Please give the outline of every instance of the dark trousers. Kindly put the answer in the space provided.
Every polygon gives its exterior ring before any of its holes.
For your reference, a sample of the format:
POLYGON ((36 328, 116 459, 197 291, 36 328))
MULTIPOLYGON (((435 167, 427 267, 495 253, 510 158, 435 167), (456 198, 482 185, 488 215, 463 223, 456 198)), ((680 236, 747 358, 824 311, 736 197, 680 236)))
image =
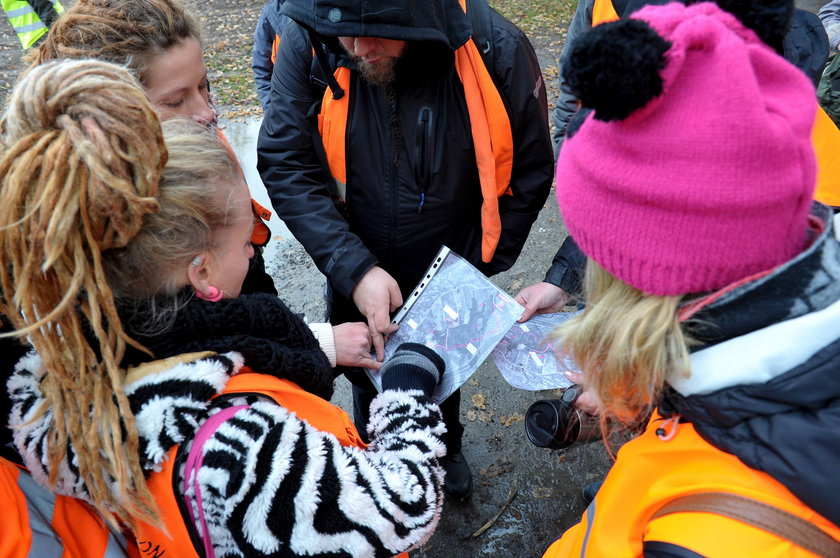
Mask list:
MULTIPOLYGON (((344 367, 338 366, 337 373, 343 373, 352 384, 353 404, 353 417, 354 423, 359 433, 365 441, 369 442, 367 432, 367 424, 369 420, 369 410, 371 402, 378 392, 363 369, 356 367, 344 367)), ((461 451, 461 441, 464 428, 460 421, 460 389, 456 391, 440 404, 443 421, 447 428, 447 433, 444 440, 447 448, 447 454, 457 453, 461 451)), ((328 287, 328 296, 331 304, 330 313, 330 321, 333 325, 347 322, 358 321, 366 322, 366 318, 359 313, 353 302, 346 299, 328 287)))
POLYGON ((49 28, 52 25, 59 15, 56 11, 52 1, 48 0, 27 0, 43 23, 49 28))

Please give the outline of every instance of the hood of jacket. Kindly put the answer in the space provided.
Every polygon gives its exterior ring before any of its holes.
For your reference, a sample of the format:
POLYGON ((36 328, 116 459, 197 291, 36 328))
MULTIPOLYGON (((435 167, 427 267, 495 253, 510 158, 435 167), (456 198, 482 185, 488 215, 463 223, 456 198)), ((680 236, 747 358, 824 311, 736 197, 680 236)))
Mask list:
POLYGON ((840 250, 829 208, 815 204, 813 216, 822 230, 806 251, 766 276, 734 289, 696 315, 696 324, 691 333, 705 344, 691 355, 691 378, 670 377, 662 412, 680 415, 693 424, 700 435, 715 447, 737 456, 745 464, 772 476, 818 513, 840 526, 840 478, 835 470, 840 456, 840 250))
MULTIPOLYGON (((125 392, 134 415, 139 441, 138 449, 141 467, 147 474, 159 469, 171 448, 182 443, 193 435, 197 426, 208 416, 212 398, 221 392, 231 376, 237 373, 243 365, 243 358, 237 353, 216 354, 209 352, 187 354, 147 363, 127 369, 125 392)), ((79 475, 73 446, 69 443, 64 459, 59 463, 57 471, 51 471, 46 451, 48 438, 55 421, 55 413, 51 407, 41 408, 48 402, 41 388, 44 376, 48 374, 39 355, 34 350, 19 361, 7 384, 12 406, 9 422, 12 427, 16 449, 35 480, 57 493, 90 501, 86 486, 79 475), (56 483, 52 488, 50 483, 51 473, 55 473, 56 483)), ((116 480, 111 479, 112 490, 119 495, 116 480)))
MULTIPOLYGON (((463 45, 470 37, 472 32, 471 23, 457 0, 284 0, 282 7, 282 13, 323 38, 348 37, 374 37, 407 41, 428 41, 447 44, 453 51, 463 45)), ((332 47, 336 41, 324 41, 332 47)))

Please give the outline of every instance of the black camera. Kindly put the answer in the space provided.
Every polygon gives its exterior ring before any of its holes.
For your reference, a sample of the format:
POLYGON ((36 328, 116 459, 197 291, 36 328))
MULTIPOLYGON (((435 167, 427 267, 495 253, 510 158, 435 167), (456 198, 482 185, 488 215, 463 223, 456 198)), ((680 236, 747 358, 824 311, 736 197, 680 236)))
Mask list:
POLYGON ((564 390, 559 399, 537 401, 530 406, 525 417, 525 429, 530 442, 537 446, 552 449, 565 449, 576 443, 587 443, 600 438, 599 419, 595 416, 579 411, 574 404, 582 392, 582 388, 578 385, 572 385, 564 390))

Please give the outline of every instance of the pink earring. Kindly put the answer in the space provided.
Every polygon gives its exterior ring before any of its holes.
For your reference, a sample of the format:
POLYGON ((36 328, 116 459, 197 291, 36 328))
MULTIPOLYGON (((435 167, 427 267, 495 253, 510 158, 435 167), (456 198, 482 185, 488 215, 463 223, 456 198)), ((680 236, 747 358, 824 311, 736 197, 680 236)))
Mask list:
POLYGON ((208 288, 209 294, 206 295, 199 291, 195 292, 196 297, 206 301, 215 302, 220 301, 223 297, 223 291, 211 285, 208 288))

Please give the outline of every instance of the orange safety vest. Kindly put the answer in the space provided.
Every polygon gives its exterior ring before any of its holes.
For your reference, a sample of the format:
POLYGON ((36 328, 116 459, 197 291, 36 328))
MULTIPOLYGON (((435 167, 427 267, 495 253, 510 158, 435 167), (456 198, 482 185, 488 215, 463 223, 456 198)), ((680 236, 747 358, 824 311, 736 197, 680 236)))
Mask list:
MULTIPOLYGON (((333 434, 343 446, 366 447, 346 412, 323 399, 302 389, 293 382, 254 372, 246 367, 230 379, 222 394, 258 394, 268 397, 318 430, 333 434)), ((192 540, 173 488, 174 465, 178 451, 176 447, 171 450, 162 470, 151 475, 147 484, 159 507, 162 522, 166 531, 144 523, 139 526, 136 535, 138 546, 148 553, 142 556, 199 558, 200 554, 194 545, 201 542, 192 540)), ((404 552, 400 558, 409 558, 404 552)))
POLYGON ((593 5, 592 16, 592 22, 591 24, 593 27, 602 23, 619 20, 620 18, 611 0, 595 0, 593 5))
POLYGON ((707 557, 752 556, 766 558, 811 558, 815 555, 787 540, 763 530, 721 515, 691 511, 661 516, 650 522, 650 517, 666 504, 679 497, 693 494, 713 492, 733 494, 760 501, 804 519, 840 542, 840 528, 805 505, 780 483, 765 473, 749 468, 735 456, 717 449, 702 439, 690 423, 679 424, 675 435, 667 441, 658 438, 655 431, 662 423, 660 417, 654 416, 644 433, 624 446, 595 499, 578 524, 572 527, 548 549, 543 558, 578 557, 628 558, 642 556, 643 541, 659 541, 675 544, 707 557))
MULTIPOLYGON (((840 130, 818 104, 811 136, 812 144, 816 154, 818 164, 816 189, 814 195, 815 200, 827 205, 840 208, 840 130)), ((592 15, 592 26, 620 19, 611 0, 595 0, 592 15)))
POLYGON ((816 153, 818 166, 817 184, 813 199, 830 206, 840 207, 840 131, 821 106, 818 106, 812 131, 812 144, 816 153))
POLYGON ((0 555, 4 558, 39 558, 45 556, 59 556, 73 558, 118 558, 127 556, 137 558, 141 556, 133 541, 121 535, 113 534, 91 506, 79 499, 54 494, 48 489, 36 483, 28 472, 5 459, 0 458, 0 500, 3 504, 2 519, 0 523, 0 555))
MULTIPOLYGON (((509 187, 513 161, 513 142, 510 121, 502 98, 488 70, 474 41, 471 39, 455 51, 455 63, 456 71, 463 85, 470 122, 483 201, 481 209, 482 241, 482 261, 491 262, 501 235, 501 222, 498 205, 498 198, 505 193, 511 194, 509 187)), ((334 99, 329 86, 325 91, 318 122, 329 168, 338 190, 339 198, 343 199, 347 183, 346 160, 346 127, 349 107, 350 87, 350 70, 340 66, 335 72, 336 80, 345 93, 340 99, 334 99)), ((466 12, 465 1, 460 0, 462 9, 466 12)))

